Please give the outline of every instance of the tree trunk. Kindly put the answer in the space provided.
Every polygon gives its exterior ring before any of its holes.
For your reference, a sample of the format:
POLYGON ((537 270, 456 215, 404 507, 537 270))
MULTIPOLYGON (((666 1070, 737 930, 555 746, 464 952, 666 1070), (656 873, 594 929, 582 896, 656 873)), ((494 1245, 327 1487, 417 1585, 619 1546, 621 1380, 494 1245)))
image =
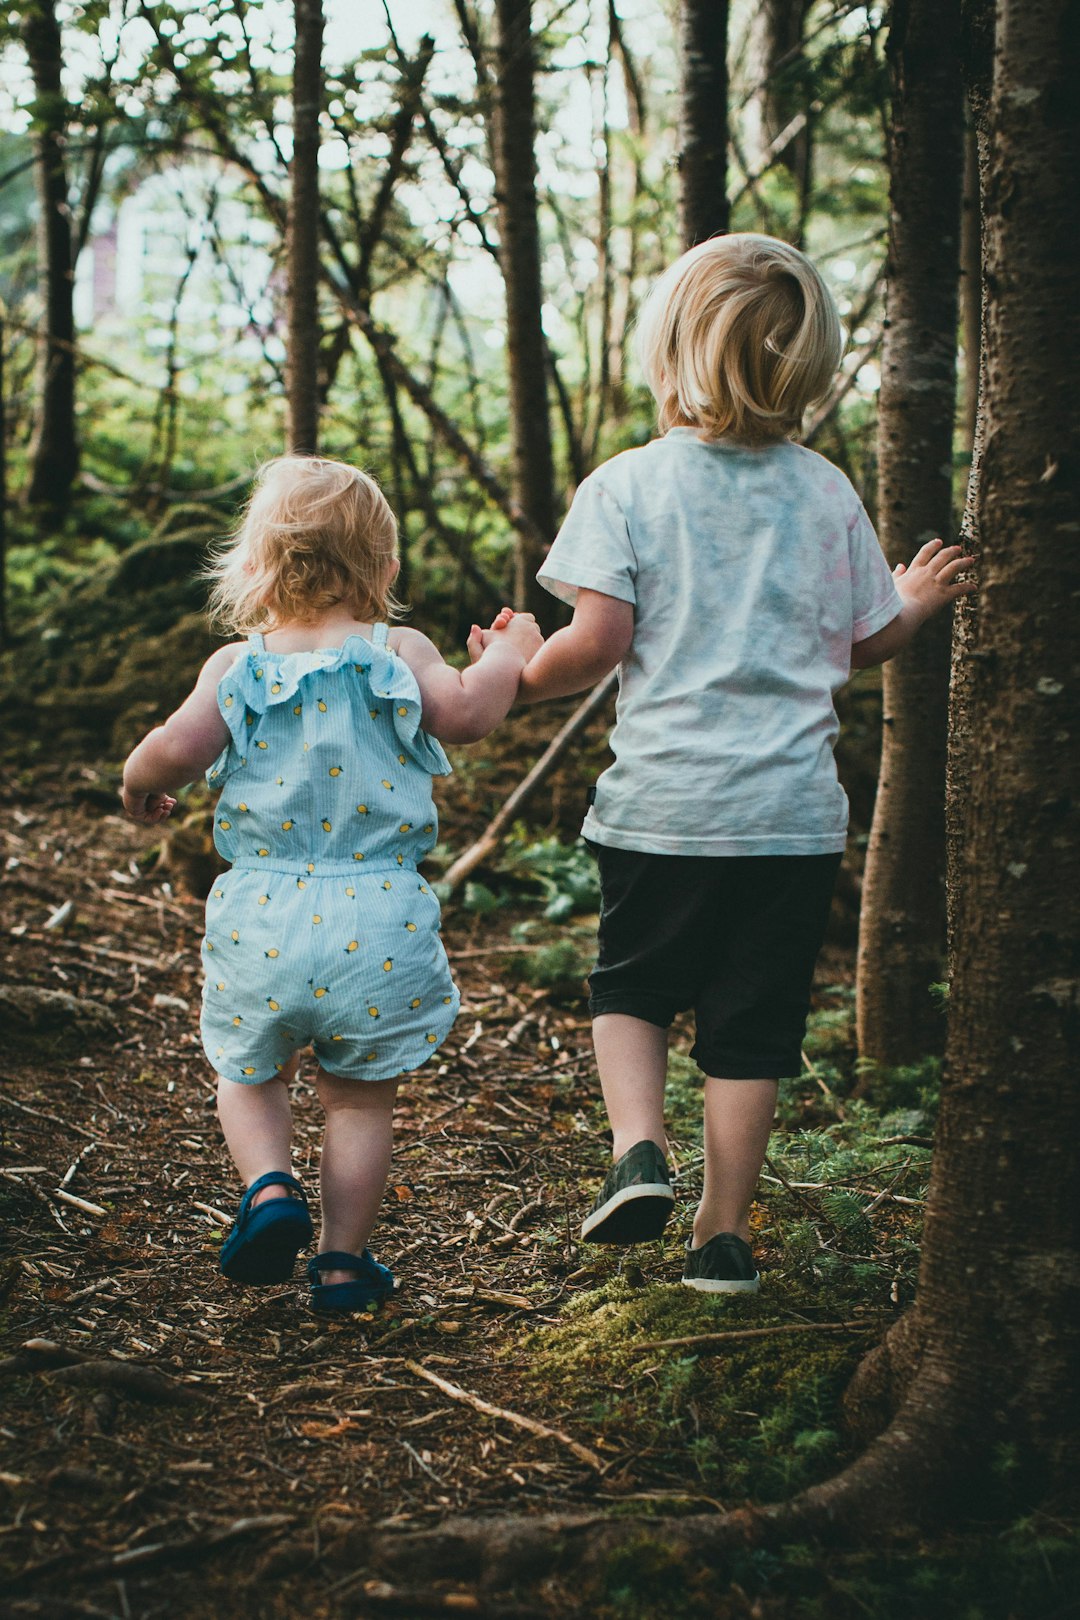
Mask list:
POLYGON ((964 360, 963 367, 962 418, 965 444, 969 454, 973 453, 978 412, 982 298, 981 214, 977 136, 974 128, 969 125, 964 134, 964 175, 962 209, 960 302, 961 306, 961 337, 964 360))
MULTIPOLYGON (((531 28, 531 0, 495 0, 497 66, 494 111, 494 153, 500 237, 500 263, 506 291, 507 330, 514 499, 533 526, 549 543, 555 532, 554 468, 547 384, 547 359, 541 319, 542 285, 536 187, 533 42, 531 28)), ((535 576, 547 548, 519 530, 516 540, 514 605, 534 612, 544 627, 552 627, 556 619, 553 599, 537 584, 535 576)))
MULTIPOLYGON (((991 120, 996 0, 961 0, 963 67, 969 114, 975 133, 977 211, 980 227, 980 333, 978 351, 976 417, 962 531, 964 550, 975 558, 977 571, 981 554, 979 495, 985 436, 985 414, 982 404, 987 387, 985 329, 986 292, 984 203, 988 192, 991 145, 991 120)), ((970 727, 980 597, 977 593, 961 598, 954 609, 947 754, 945 821, 948 963, 955 961, 956 904, 965 840, 965 819, 972 770, 978 763, 973 756, 970 727)))
POLYGON ((324 20, 321 0, 294 0, 295 46, 293 85, 293 150, 287 232, 287 311, 288 333, 287 398, 287 447, 291 452, 314 454, 318 448, 320 334, 318 316, 320 198, 318 169, 319 127, 322 99, 322 47, 324 20))
POLYGON ((797 187, 799 200, 797 242, 800 247, 809 207, 812 155, 811 96, 806 79, 806 64, 801 45, 810 0, 761 0, 751 24, 748 67, 751 79, 758 87, 746 109, 748 155, 752 170, 768 162, 771 146, 797 115, 803 114, 807 122, 779 153, 779 161, 788 169, 797 187))
POLYGON ((72 236, 64 146, 68 114, 61 81, 62 41, 53 0, 34 0, 24 11, 21 28, 35 89, 32 130, 37 211, 37 271, 41 311, 35 379, 35 423, 29 451, 29 474, 25 499, 61 510, 67 507, 79 460, 75 420, 75 376, 72 236))
POLYGON ((728 89, 727 54, 728 0, 681 0, 679 12, 681 85, 678 168, 680 179, 680 225, 684 250, 730 228, 727 193, 728 89))
MULTIPOLYGON (((909 561, 915 549, 936 535, 952 538, 951 452, 955 408, 962 118, 959 0, 896 0, 887 50, 892 74, 890 222, 886 329, 879 400, 879 528, 889 564, 909 561)), ((943 1047, 943 1022, 928 987, 943 976, 945 917, 943 817, 951 615, 942 613, 923 628, 912 645, 883 668, 883 754, 863 885, 856 998, 859 1054, 887 1066, 906 1064, 943 1047)))

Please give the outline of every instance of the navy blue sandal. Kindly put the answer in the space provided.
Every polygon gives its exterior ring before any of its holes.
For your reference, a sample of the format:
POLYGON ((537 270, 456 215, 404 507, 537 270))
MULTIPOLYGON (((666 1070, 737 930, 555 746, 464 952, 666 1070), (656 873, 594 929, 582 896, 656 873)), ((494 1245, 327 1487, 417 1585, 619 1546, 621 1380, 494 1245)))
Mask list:
POLYGON ((225 1276, 237 1282, 256 1285, 270 1285, 288 1281, 293 1274, 297 1253, 312 1240, 313 1232, 306 1195, 300 1183, 290 1173, 271 1171, 256 1179, 242 1196, 235 1223, 221 1249, 220 1268, 225 1276), (262 1188, 280 1184, 298 1195, 269 1199, 253 1207, 252 1199, 262 1188))
POLYGON ((366 1248, 361 1256, 334 1251, 319 1254, 308 1262, 307 1271, 311 1287, 311 1305, 316 1311, 338 1313, 371 1310, 391 1295, 394 1287, 394 1276, 388 1268, 375 1261, 366 1248), (320 1284, 320 1272, 331 1269, 357 1271, 356 1280, 333 1284, 320 1284))

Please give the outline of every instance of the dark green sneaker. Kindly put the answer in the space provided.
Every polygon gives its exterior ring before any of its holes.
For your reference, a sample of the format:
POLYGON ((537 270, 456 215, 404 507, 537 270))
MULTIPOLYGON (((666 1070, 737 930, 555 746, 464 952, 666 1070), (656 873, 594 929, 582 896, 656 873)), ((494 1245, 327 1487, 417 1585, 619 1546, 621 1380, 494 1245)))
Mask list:
POLYGON ((682 1281, 686 1285, 701 1291, 716 1293, 756 1292, 759 1288, 760 1280, 749 1245, 734 1233, 718 1233, 698 1249, 686 1243, 686 1256, 682 1281))
POLYGON ((636 1144, 613 1165, 581 1230, 581 1239, 596 1243, 632 1244, 660 1237, 675 1202, 667 1165, 659 1146, 648 1139, 636 1144))

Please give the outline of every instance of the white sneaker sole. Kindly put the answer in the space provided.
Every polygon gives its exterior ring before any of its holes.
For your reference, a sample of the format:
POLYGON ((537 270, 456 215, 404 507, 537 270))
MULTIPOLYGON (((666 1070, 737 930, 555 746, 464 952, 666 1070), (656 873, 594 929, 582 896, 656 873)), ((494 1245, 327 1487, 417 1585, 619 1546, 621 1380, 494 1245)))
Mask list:
POLYGON ((638 1199, 663 1200, 672 1205, 675 1201, 675 1193, 668 1183, 645 1184, 639 1183, 622 1189, 611 1197, 601 1208, 590 1214, 581 1227, 581 1240, 587 1240, 590 1234, 609 1220, 614 1213, 628 1203, 638 1199))
POLYGON ((702 1292, 713 1293, 756 1293, 760 1288, 760 1274, 756 1273, 752 1280, 693 1278, 681 1278, 684 1285, 702 1292))

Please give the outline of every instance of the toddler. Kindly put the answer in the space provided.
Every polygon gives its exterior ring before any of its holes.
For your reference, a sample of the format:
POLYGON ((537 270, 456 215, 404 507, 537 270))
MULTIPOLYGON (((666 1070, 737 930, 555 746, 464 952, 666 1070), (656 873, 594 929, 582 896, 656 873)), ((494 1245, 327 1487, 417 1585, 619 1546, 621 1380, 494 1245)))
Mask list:
POLYGON ((670 267, 650 294, 638 328, 640 351, 664 436, 613 458, 583 482, 538 579, 575 608, 572 624, 549 639, 522 675, 521 698, 534 701, 577 692, 619 665, 620 685, 611 767, 598 779, 583 830, 598 858, 602 890, 598 961, 590 982, 596 1060, 613 1134, 613 1166, 581 1232, 593 1242, 632 1243, 660 1235, 672 1207, 663 1113, 668 1028, 676 1012, 693 1007, 696 1021, 695 1059, 704 1071, 704 1187, 685 1261, 684 1283, 709 1292, 756 1291, 759 1280, 750 1245, 749 1210, 770 1134, 779 1077, 798 1073, 811 981, 846 835, 847 805, 832 759, 838 724, 832 697, 851 672, 899 653, 924 620, 968 589, 956 576, 972 561, 934 539, 891 575, 858 495, 838 469, 792 441, 806 408, 825 393, 839 363, 843 339, 835 306, 816 268, 794 247, 762 235, 732 234, 699 244, 670 267))
POLYGON ((203 772, 218 793, 214 842, 231 869, 216 881, 207 902, 201 1030, 206 1055, 217 1072, 219 1114, 228 1148, 247 1188, 220 1257, 224 1275, 248 1284, 285 1282, 313 1232, 304 1191, 292 1171, 289 1089, 299 1049, 312 1044, 318 1061, 317 1088, 326 1121, 320 1172, 322 1227, 318 1254, 308 1265, 314 1306, 329 1311, 368 1309, 392 1291, 394 1277, 365 1249, 388 1177, 397 1078, 425 1063, 451 1030, 460 1002, 439 935, 439 904, 417 869, 437 840, 430 779, 451 769, 439 743, 481 739, 504 717, 516 696, 523 666, 542 641, 532 617, 503 611, 488 631, 470 637, 471 666, 460 673, 415 629, 389 629, 397 564, 395 517, 374 481, 350 465, 312 457, 284 456, 263 467, 239 530, 215 563, 212 606, 219 621, 249 636, 213 653, 181 708, 139 744, 124 765, 123 803, 132 818, 152 825, 172 813, 178 788, 203 772))

